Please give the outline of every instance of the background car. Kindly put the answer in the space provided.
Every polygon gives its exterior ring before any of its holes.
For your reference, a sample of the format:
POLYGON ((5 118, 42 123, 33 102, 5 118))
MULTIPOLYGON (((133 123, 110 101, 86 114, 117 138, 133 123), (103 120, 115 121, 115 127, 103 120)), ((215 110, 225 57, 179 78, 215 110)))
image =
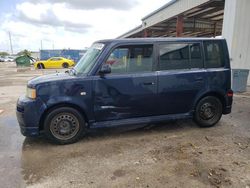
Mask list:
POLYGON ((53 57, 45 61, 37 61, 34 65, 34 67, 39 69, 56 68, 66 68, 71 67, 75 65, 75 62, 72 60, 61 57, 53 57))
POLYGON ((4 58, 2 57, 0 57, 0 62, 4 62, 4 58))
POLYGON ((4 61, 7 62, 14 62, 14 58, 10 56, 8 56, 4 58, 4 61))
POLYGON ((0 58, 0 62, 13 62, 14 61, 14 57, 10 56, 1 56, 0 58))

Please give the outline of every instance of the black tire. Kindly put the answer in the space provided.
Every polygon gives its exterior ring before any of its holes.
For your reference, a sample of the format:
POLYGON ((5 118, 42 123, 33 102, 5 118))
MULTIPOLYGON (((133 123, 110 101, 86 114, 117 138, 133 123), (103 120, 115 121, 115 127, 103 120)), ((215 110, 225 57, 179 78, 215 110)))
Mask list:
POLYGON ((38 69, 44 69, 45 68, 43 64, 41 63, 40 62, 37 66, 38 69))
POLYGON ((64 144, 71 144, 77 142, 86 132, 86 126, 84 118, 81 113, 77 110, 73 108, 69 107, 60 107, 58 108, 53 110, 49 112, 45 119, 44 123, 44 127, 45 135, 54 143, 63 145, 64 144))
POLYGON ((62 66, 64 68, 68 68, 69 66, 69 64, 67 63, 63 63, 62 66))
POLYGON ((198 103, 195 110, 194 119, 197 124, 201 127, 211 127, 218 123, 218 122, 221 118, 222 114, 222 104, 220 100, 216 97, 212 96, 209 96, 202 98, 198 103))

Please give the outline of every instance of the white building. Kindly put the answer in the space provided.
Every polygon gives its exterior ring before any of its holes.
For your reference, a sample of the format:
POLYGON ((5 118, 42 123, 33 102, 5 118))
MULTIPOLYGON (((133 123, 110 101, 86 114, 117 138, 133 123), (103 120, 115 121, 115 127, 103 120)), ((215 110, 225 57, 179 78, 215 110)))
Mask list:
MULTIPOLYGON (((250 0, 226 0, 225 7, 225 14, 224 18, 222 34, 227 40, 229 51, 231 58, 231 65, 233 69, 250 69, 250 13, 250 0)), ((250 76, 248 76, 248 85, 250 85, 250 76)))
MULTIPOLYGON (((143 23, 139 26, 118 37, 119 38, 144 37, 213 37, 222 35, 227 40, 231 59, 232 60, 231 65, 233 69, 250 69, 250 21, 248 20, 250 17, 250 0, 172 0, 167 4, 141 19, 143 23)), ((250 85, 250 75, 248 78, 248 85, 250 85)))

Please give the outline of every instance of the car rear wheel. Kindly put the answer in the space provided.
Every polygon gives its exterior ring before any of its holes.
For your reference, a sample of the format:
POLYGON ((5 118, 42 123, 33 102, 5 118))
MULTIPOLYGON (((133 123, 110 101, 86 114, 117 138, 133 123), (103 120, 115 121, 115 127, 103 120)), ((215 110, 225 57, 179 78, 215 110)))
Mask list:
POLYGON ((221 119, 222 113, 222 104, 220 100, 216 97, 212 96, 207 96, 200 100, 197 105, 196 108, 195 112, 194 117, 195 122, 201 127, 209 127, 213 126, 221 119))
POLYGON ((67 63, 63 63, 62 66, 64 68, 68 68, 69 66, 69 64, 67 63))
POLYGON ((61 107, 49 112, 49 113, 46 117, 44 123, 44 130, 47 137, 53 142, 59 144, 69 144, 77 142, 85 133, 86 131, 85 121, 83 117, 80 112, 73 108, 67 107, 61 107))
POLYGON ((44 65, 45 64, 39 63, 37 66, 38 69, 44 69, 45 68, 44 65))

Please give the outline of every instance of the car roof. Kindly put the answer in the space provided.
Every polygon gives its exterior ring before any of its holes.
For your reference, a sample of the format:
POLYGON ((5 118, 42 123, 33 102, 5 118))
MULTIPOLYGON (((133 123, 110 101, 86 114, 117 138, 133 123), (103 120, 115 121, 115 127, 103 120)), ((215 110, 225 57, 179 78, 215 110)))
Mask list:
POLYGON ((155 38, 132 38, 114 39, 108 39, 96 41, 96 43, 146 43, 163 42, 182 42, 199 41, 216 40, 226 40, 223 38, 197 38, 199 37, 193 38, 188 38, 170 37, 159 37, 155 38))

